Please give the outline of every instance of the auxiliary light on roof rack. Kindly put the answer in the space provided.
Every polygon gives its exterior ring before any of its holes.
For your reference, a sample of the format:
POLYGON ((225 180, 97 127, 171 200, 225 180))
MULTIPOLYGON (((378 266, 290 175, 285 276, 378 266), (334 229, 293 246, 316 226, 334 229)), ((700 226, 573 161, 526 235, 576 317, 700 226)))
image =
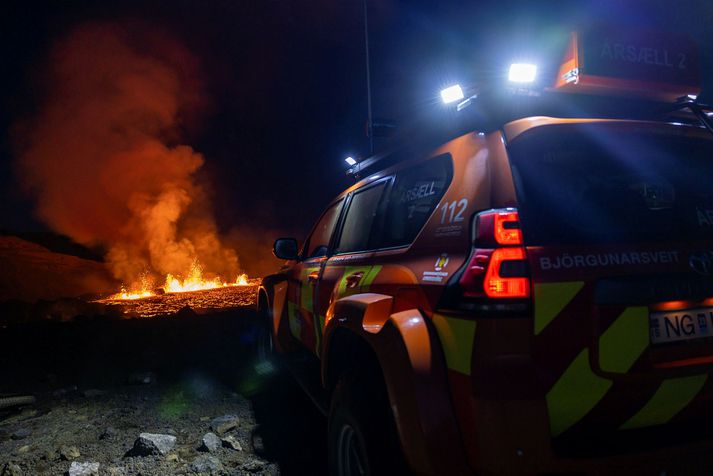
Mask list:
POLYGON ((394 162, 405 148, 426 150, 459 135, 474 131, 489 132, 515 120, 535 116, 547 116, 567 118, 592 118, 682 122, 690 124, 701 125, 713 133, 713 106, 699 102, 700 86, 700 69, 697 46, 686 37, 670 33, 596 27, 571 34, 563 59, 555 76, 547 67, 542 72, 536 64, 516 62, 510 65, 506 76, 495 83, 461 85, 455 84, 441 91, 441 98, 446 105, 453 105, 458 114, 438 123, 426 121, 415 122, 395 138, 391 148, 349 165, 348 175, 357 178, 376 165, 394 162))

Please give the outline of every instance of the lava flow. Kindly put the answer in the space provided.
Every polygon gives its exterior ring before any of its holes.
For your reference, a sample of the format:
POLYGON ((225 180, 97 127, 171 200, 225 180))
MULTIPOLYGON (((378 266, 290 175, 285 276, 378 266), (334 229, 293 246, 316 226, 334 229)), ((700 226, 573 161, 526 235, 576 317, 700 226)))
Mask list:
POLYGON ((143 275, 133 287, 127 289, 123 287, 120 292, 98 301, 106 304, 121 305, 123 315, 138 317, 170 316, 187 307, 197 312, 213 312, 255 305, 255 289, 260 279, 249 279, 246 274, 240 274, 233 282, 224 282, 218 278, 210 279, 204 277, 202 268, 196 261, 183 279, 168 274, 163 285, 157 288, 148 274, 143 275))
POLYGON ((168 293, 176 293, 200 291, 221 288, 237 286, 250 286, 251 284, 246 274, 238 275, 234 282, 226 282, 218 278, 208 279, 203 276, 203 269, 196 260, 192 266, 187 278, 181 279, 170 274, 167 275, 163 286, 158 288, 153 288, 152 281, 147 275, 143 275, 137 284, 133 289, 128 290, 123 286, 120 292, 109 297, 108 300, 132 300, 141 299, 168 293))

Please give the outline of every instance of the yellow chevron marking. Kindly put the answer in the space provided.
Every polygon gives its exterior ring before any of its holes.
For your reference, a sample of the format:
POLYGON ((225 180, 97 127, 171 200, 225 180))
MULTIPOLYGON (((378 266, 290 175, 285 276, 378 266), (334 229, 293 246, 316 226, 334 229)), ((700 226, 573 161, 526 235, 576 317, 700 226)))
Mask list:
POLYGON ((476 322, 473 320, 450 318, 434 313, 432 321, 437 331, 445 356, 447 365, 449 369, 468 375, 471 375, 471 367, 474 336, 476 329, 476 322))
POLYGON ((546 399, 549 415, 552 436, 556 436, 562 433, 573 425, 588 413, 604 396, 612 385, 611 381, 595 375, 591 370, 589 360, 589 349, 584 349, 572 362, 560 378, 546 395, 546 399))
POLYGON ((362 289, 362 292, 369 292, 370 287, 377 276, 383 267, 382 265, 374 265, 369 271, 362 279, 360 285, 362 289))
POLYGON ((313 303, 314 285, 309 283, 308 278, 309 274, 315 271, 319 271, 321 267, 307 267, 302 270, 300 278, 301 283, 300 286, 300 307, 310 313, 313 313, 313 303))
POLYGON ((649 345, 648 307, 628 307, 600 337, 599 341, 600 367, 603 371, 619 373, 626 373, 649 345))
POLYGON ((338 298, 358 293, 360 288, 363 284, 364 276, 363 276, 359 286, 355 288, 351 289, 347 288, 347 278, 351 275, 355 273, 362 272, 367 278, 369 273, 373 266, 344 266, 344 272, 339 282, 338 289, 338 298))
POLYGON ((579 281, 577 282, 547 283, 540 283, 535 285, 534 295, 535 315, 535 335, 537 335, 555 318, 583 287, 584 282, 579 281))
POLYGON ((301 340, 301 323, 299 314, 299 308, 293 303, 288 301, 288 319, 290 330, 292 334, 296 339, 301 340))
POLYGON ((708 377, 706 374, 679 378, 669 379, 663 381, 651 399, 645 404, 643 408, 620 427, 622 429, 630 429, 663 424, 667 422, 689 404, 701 390, 708 377))

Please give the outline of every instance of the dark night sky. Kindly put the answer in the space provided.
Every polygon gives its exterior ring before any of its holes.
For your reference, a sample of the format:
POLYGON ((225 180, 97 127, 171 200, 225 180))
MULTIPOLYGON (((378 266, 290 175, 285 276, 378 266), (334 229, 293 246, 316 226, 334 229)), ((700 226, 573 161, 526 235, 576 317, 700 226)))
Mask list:
MULTIPOLYGON (((362 0, 330 1, 242 0, 106 1, 27 1, 4 2, 0 23, 2 69, 0 95, 0 128, 4 129, 0 146, 0 229, 30 230, 44 227, 32 217, 32 203, 21 192, 13 176, 10 125, 16 120, 31 113, 41 92, 34 78, 52 41, 82 21, 136 19, 168 29, 200 57, 212 103, 210 113, 199 126, 187 131, 186 142, 207 157, 203 173, 212 184, 218 222, 225 231, 235 226, 254 226, 286 233, 304 234, 328 200, 349 184, 342 161, 346 155, 364 156, 369 147, 363 131, 366 117, 362 0)), ((594 2, 445 2, 369 0, 374 114, 403 121, 414 115, 439 117, 443 112, 436 100, 438 88, 455 79, 470 79, 479 65, 483 71, 496 71, 511 52, 526 52, 581 23, 595 21, 687 31, 702 46, 706 82, 710 82, 713 6, 704 1, 594 2)))

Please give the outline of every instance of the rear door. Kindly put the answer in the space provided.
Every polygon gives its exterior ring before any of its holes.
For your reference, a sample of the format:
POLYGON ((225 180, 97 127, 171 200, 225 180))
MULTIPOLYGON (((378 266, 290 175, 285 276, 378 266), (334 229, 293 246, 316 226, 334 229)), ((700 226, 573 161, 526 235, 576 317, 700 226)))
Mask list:
POLYGON ((566 446, 592 445, 592 436, 601 436, 610 443, 614 435, 626 435, 628 430, 653 430, 669 424, 658 443, 680 441, 691 436, 690 430, 673 431, 674 424, 710 427, 713 389, 709 375, 713 358, 713 206, 713 140, 696 128, 648 124, 602 123, 545 126, 528 130, 508 145, 534 290, 533 352, 547 404, 551 434, 566 446))

